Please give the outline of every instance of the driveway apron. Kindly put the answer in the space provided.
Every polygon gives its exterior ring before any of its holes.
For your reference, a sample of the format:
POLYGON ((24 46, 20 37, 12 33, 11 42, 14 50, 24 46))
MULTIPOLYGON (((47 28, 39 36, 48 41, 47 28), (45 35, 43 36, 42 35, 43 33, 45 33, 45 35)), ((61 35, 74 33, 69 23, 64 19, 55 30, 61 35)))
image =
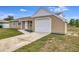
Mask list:
POLYGON ((27 31, 27 33, 20 35, 8 38, 0 40, 0 52, 9 52, 14 51, 19 48, 21 48, 21 47, 29 44, 45 36, 49 34, 50 33, 38 33, 32 32, 34 33, 28 33, 27 31))

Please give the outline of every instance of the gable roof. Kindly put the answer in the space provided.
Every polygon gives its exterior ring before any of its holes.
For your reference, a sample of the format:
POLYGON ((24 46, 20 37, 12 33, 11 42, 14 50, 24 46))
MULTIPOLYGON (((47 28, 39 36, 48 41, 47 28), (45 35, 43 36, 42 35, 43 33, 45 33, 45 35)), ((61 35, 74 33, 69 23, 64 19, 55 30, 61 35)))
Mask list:
POLYGON ((31 16, 34 17, 43 16, 52 15, 52 13, 47 10, 48 9, 42 8, 41 7, 31 16))
POLYGON ((52 12, 51 12, 48 10, 44 8, 42 8, 40 7, 32 16, 32 17, 36 17, 43 16, 52 15, 58 18, 63 21, 65 21, 65 18, 63 17, 61 17, 52 12), (44 15, 44 13, 45 13, 45 14, 44 15), (39 14, 40 14, 40 15, 39 16, 39 14))

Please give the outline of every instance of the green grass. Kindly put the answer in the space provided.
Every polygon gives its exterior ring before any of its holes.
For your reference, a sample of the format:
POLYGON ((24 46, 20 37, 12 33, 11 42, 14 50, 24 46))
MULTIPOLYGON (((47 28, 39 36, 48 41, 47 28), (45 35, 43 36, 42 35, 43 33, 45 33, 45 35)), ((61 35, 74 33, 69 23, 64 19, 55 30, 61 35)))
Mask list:
POLYGON ((0 39, 8 38, 11 37, 22 34, 22 33, 14 29, 5 29, 7 28, 3 29, 5 28, 0 28, 0 39))
MULTIPOLYGON (((73 52, 71 51, 76 52, 78 51, 79 53, 79 36, 76 37, 77 36, 67 35, 60 35, 54 34, 50 34, 46 36, 28 45, 24 46, 23 47, 16 50, 15 52, 73 52)), ((77 33, 79 35, 79 28, 68 26, 68 31, 70 31, 74 33, 77 33)))
POLYGON ((47 40, 48 40, 49 36, 51 37, 51 35, 50 35, 46 36, 36 41, 31 44, 25 46, 21 48, 16 50, 17 51, 21 51, 19 52, 24 51, 22 52, 27 51, 39 51, 39 48, 43 47, 43 46, 47 40))
POLYGON ((53 40, 51 38, 55 37, 55 39, 63 40, 65 38, 63 37, 64 35, 51 34, 50 34, 46 36, 30 44, 22 47, 22 48, 16 50, 16 52, 32 52, 41 51, 41 48, 43 48, 45 44, 46 44, 48 40, 53 40))

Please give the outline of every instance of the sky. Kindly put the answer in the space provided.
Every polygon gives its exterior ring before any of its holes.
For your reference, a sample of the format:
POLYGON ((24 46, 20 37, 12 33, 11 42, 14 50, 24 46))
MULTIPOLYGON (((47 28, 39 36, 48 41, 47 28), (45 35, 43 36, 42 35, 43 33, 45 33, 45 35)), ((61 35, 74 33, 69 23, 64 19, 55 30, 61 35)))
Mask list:
POLYGON ((55 12, 61 12, 61 10, 64 14, 66 20, 67 19, 68 22, 71 18, 75 18, 75 19, 79 18, 79 6, 0 6, 0 20, 2 20, 8 16, 8 15, 13 16, 14 16, 15 20, 16 18, 27 17, 33 15, 40 7, 45 8, 51 12, 57 13, 55 12))

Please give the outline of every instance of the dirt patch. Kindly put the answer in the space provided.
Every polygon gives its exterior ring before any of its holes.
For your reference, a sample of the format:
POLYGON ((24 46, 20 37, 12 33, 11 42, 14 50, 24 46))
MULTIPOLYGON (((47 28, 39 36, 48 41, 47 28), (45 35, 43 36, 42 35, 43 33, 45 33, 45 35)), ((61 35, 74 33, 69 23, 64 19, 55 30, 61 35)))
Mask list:
POLYGON ((63 52, 61 51, 67 52, 71 51, 69 52, 76 51, 74 52, 79 51, 79 28, 75 28, 77 27, 73 28, 75 27, 69 27, 68 29, 68 33, 65 35, 60 36, 62 35, 54 35, 56 36, 52 35, 52 38, 48 39, 48 40, 45 44, 40 50, 40 51, 47 52, 45 51, 53 52, 51 51, 57 52, 61 52, 59 51, 63 52))
POLYGON ((78 33, 73 32, 69 32, 65 35, 72 36, 78 37, 79 36, 78 33))

